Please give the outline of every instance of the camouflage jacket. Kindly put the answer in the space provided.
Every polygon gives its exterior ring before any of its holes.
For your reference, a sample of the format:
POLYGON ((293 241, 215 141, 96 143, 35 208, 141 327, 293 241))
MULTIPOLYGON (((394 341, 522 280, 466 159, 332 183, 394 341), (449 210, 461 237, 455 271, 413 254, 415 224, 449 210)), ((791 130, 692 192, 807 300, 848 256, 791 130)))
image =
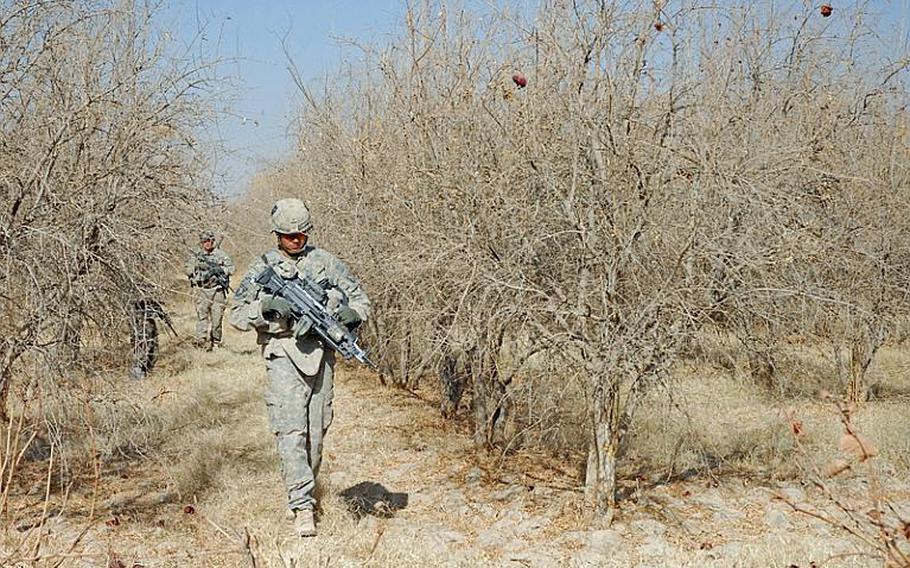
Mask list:
POLYGON ((189 255, 184 266, 184 273, 190 280, 191 286, 202 288, 226 288, 230 276, 235 270, 235 265, 229 256, 219 248, 215 248, 210 254, 200 249, 189 255), (223 276, 217 272, 219 268, 223 276))
POLYGON ((229 316, 229 324, 242 331, 253 329, 257 330, 257 343, 263 346, 263 357, 288 356, 303 375, 316 375, 324 355, 324 347, 319 337, 313 333, 300 337, 293 337, 291 333, 293 322, 285 319, 270 322, 264 319, 261 312, 261 300, 266 296, 252 280, 268 265, 272 267, 284 278, 292 278, 301 272, 315 281, 327 281, 328 307, 333 310, 345 305, 355 310, 365 322, 370 314, 370 302, 362 287, 343 263, 327 251, 308 245, 295 260, 274 249, 269 251, 252 264, 235 295, 235 306, 229 316))

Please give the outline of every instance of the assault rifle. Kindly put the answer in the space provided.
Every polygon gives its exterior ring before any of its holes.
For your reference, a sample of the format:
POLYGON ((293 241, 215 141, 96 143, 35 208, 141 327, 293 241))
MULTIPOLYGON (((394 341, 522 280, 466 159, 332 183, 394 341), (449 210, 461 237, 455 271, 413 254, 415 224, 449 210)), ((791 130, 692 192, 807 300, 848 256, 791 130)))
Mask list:
POLYGON ((175 338, 179 337, 173 325, 173 323, 168 313, 158 301, 148 298, 141 298, 133 302, 132 307, 132 316, 134 329, 139 329, 140 325, 139 320, 146 320, 156 318, 160 319, 168 328, 175 338))
POLYGON ((266 267, 254 280, 264 292, 284 298, 291 304, 293 315, 296 321, 294 328, 295 334, 310 330, 316 333, 326 344, 339 353, 347 360, 352 358, 375 369, 375 364, 367 358, 367 354, 357 343, 357 338, 346 326, 339 322, 326 306, 327 302, 327 295, 323 286, 301 273, 294 279, 285 279, 278 275, 272 267, 266 267))
POLYGON ((196 252, 196 272, 194 275, 194 284, 198 286, 202 286, 210 282, 215 281, 216 285, 226 291, 230 289, 228 276, 220 265, 216 262, 210 259, 208 254, 200 252, 196 252))
POLYGON ((155 314, 167 327, 171 332, 175 339, 179 337, 173 325, 173 323, 167 311, 163 309, 161 305, 156 302, 157 308, 158 308, 155 314))

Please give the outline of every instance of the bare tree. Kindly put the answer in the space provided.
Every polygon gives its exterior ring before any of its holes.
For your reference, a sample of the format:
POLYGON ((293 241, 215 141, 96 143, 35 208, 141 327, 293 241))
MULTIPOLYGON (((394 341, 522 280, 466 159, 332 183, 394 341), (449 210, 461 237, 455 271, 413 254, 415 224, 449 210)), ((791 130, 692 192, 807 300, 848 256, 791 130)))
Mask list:
POLYGON ((901 257, 893 245, 906 239, 907 177, 905 59, 891 60, 880 33, 869 18, 826 19, 807 4, 781 10, 765 4, 704 5, 687 1, 546 3, 533 20, 506 10, 477 14, 430 1, 409 6, 400 38, 388 47, 354 46, 363 57, 318 93, 298 82, 305 100, 299 127, 300 153, 278 173, 289 189, 312 203, 324 225, 318 234, 362 273, 378 308, 369 338, 395 382, 412 388, 427 374, 469 373, 477 444, 505 446, 515 377, 546 373, 551 381, 579 380, 587 399, 588 435, 587 487, 593 510, 609 515, 615 507, 617 469, 636 413, 654 388, 669 388, 679 353, 709 331, 736 335, 754 356, 753 369, 772 383, 779 338, 797 334, 851 348, 850 388, 858 393, 864 372, 906 305, 901 257))
POLYGON ((36 375, 61 376, 76 363, 87 363, 89 355, 79 350, 91 339, 96 366, 112 354, 104 345, 122 346, 128 338, 128 309, 136 299, 157 295, 174 254, 179 251, 188 226, 196 225, 213 198, 203 178, 205 157, 195 145, 194 132, 205 115, 205 93, 212 73, 192 58, 182 58, 167 50, 156 30, 152 5, 130 1, 73 2, 47 1, 0 3, 0 147, 0 305, 5 316, 0 324, 0 411, 5 414, 10 385, 17 368, 36 375))

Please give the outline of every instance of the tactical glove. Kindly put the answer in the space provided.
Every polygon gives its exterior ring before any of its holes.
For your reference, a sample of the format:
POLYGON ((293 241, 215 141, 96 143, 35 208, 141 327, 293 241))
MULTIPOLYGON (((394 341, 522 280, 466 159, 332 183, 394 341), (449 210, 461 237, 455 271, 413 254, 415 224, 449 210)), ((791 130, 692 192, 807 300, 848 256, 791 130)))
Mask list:
POLYGON ((276 296, 265 296, 260 302, 260 309, 263 318, 269 321, 276 321, 290 316, 292 312, 291 304, 283 298, 276 296))
POLYGON ((362 322, 361 316, 353 309, 347 306, 342 306, 337 310, 336 315, 341 323, 345 325, 350 330, 356 329, 362 322))

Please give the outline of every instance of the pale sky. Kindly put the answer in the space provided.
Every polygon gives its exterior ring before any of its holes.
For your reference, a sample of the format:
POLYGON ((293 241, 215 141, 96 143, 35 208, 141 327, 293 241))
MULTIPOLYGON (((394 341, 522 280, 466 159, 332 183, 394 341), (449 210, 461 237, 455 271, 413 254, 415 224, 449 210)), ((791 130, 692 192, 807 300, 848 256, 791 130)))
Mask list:
POLYGON ((400 0, 267 0, 263 1, 223 0, 171 0, 164 5, 162 21, 183 45, 195 40, 191 50, 233 60, 220 67, 220 74, 232 76, 234 87, 231 91, 234 100, 221 106, 222 114, 212 134, 225 141, 229 151, 221 155, 215 167, 224 174, 216 184, 216 190, 225 195, 235 195, 242 192, 252 175, 267 164, 287 154, 293 146, 293 133, 287 129, 296 114, 298 94, 289 74, 281 40, 285 36, 289 53, 308 84, 317 82, 336 68, 344 56, 354 54, 349 48, 345 48, 338 38, 352 38, 366 42, 380 40, 393 33, 405 6, 400 0))

